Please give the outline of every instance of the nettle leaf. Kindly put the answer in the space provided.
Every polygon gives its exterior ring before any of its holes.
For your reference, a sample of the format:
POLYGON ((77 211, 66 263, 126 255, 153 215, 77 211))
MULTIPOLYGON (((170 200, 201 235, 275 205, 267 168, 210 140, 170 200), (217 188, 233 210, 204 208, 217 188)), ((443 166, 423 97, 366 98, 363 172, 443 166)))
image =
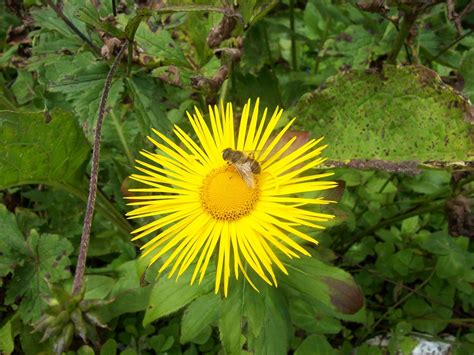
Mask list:
POLYGON ((28 237, 23 236, 16 223, 14 215, 8 212, 4 206, 0 204, 0 219, 2 227, 0 231, 0 247, 2 251, 0 258, 0 271, 13 274, 6 293, 5 304, 14 304, 18 297, 22 297, 19 309, 22 320, 27 323, 38 319, 45 304, 42 296, 50 294, 46 279, 52 283, 69 278, 71 275, 68 269, 70 263, 69 256, 73 250, 71 243, 67 240, 56 235, 48 234, 38 234, 35 230, 31 231, 28 237), (17 264, 12 266, 11 261, 17 259, 17 264), (9 269, 5 269, 6 264, 9 269))
MULTIPOLYGON (((76 70, 63 76, 59 76, 56 80, 52 80, 48 85, 48 90, 54 93, 60 93, 65 94, 66 98, 72 105, 79 118, 81 123, 85 123, 90 127, 88 135, 91 139, 93 134, 92 129, 95 125, 100 98, 104 87, 106 77, 110 68, 106 63, 99 63, 89 57, 84 57, 84 59, 77 63, 78 67, 76 70)), ((115 107, 120 101, 124 87, 122 79, 114 79, 112 83, 107 101, 107 107, 115 107)))
POLYGON ((332 312, 336 316, 342 317, 345 315, 352 315, 358 312, 364 306, 364 300, 362 292, 360 288, 355 282, 350 274, 339 268, 325 264, 314 257, 302 257, 304 258, 290 260, 284 263, 288 269, 289 275, 282 279, 282 283, 303 295, 305 299, 315 305, 323 305, 328 312, 332 312))
POLYGON ((162 29, 152 32, 147 23, 141 22, 135 34, 135 39, 138 46, 142 48, 149 55, 155 57, 155 59, 161 61, 165 64, 171 64, 182 67, 190 67, 190 66, 184 54, 181 50, 178 45, 173 39, 168 31, 162 29))
POLYGON ((153 286, 143 322, 144 326, 162 317, 166 316, 179 310, 200 296, 207 294, 213 289, 215 277, 215 272, 210 272, 206 274, 200 284, 196 283, 192 285, 189 284, 190 275, 189 270, 176 280, 162 275, 153 286))
POLYGON ((98 30, 100 30, 118 38, 125 38, 125 33, 121 30, 116 27, 111 23, 101 20, 99 12, 95 7, 91 6, 86 6, 78 9, 75 13, 75 17, 87 24, 98 30))
POLYGON ((41 112, 22 112, 0 111, 0 163, 0 188, 2 189, 12 186, 26 184, 43 183, 53 185, 81 185, 84 165, 88 158, 90 148, 74 117, 64 112, 54 111, 50 120, 41 112))
POLYGON ((148 135, 153 127, 163 132, 167 132, 171 125, 167 118, 163 104, 161 103, 163 98, 163 91, 161 86, 157 85, 156 81, 152 78, 143 76, 135 76, 132 78, 127 80, 127 85, 134 103, 134 110, 143 135, 148 135))
POLYGON ((14 214, 8 212, 4 205, 0 204, 0 277, 5 276, 12 272, 17 266, 21 266, 23 263, 25 242, 22 234, 17 224, 14 214))
POLYGON ((185 343, 191 341, 200 335, 204 331, 207 329, 211 330, 211 325, 218 319, 220 308, 220 297, 214 293, 210 293, 198 298, 189 305, 183 315, 181 330, 181 343, 185 343))
POLYGON ((401 161, 412 160, 420 162, 431 161, 451 162, 470 159, 474 156, 473 143, 471 134, 472 124, 468 120, 470 113, 470 105, 465 99, 443 83, 435 72, 421 66, 394 67, 386 65, 381 72, 353 71, 337 75, 328 82, 326 87, 303 96, 291 114, 297 116, 306 129, 310 129, 318 136, 326 136, 326 141, 332 146, 325 153, 328 158, 335 160, 366 159, 380 159, 390 161, 401 161))

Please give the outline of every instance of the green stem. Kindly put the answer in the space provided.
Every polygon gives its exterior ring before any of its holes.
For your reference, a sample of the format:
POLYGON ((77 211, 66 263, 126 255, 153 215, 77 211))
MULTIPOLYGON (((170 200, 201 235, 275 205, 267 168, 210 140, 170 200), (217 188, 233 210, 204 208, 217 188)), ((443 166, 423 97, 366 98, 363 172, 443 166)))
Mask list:
POLYGON ((396 64, 396 60, 399 53, 404 44, 406 39, 409 34, 412 27, 415 22, 417 17, 416 13, 406 13, 404 16, 400 26, 400 30, 397 36, 392 50, 387 61, 388 63, 392 64, 396 64))
POLYGON ((374 329, 395 309, 403 303, 409 298, 416 292, 422 289, 431 279, 434 275, 436 270, 434 268, 431 273, 427 278, 426 280, 425 280, 414 289, 389 308, 388 309, 372 326, 368 327, 368 328, 364 337, 362 338, 366 338, 369 334, 371 334, 374 329))
POLYGON ((291 53, 292 65, 292 69, 295 70, 297 69, 297 65, 296 44, 295 27, 295 23, 294 10, 295 2, 294 0, 290 0, 289 4, 290 8, 290 19, 291 39, 291 53))
POLYGON ((130 165, 134 166, 134 160, 126 140, 124 136, 122 127, 119 120, 115 114, 113 108, 110 112, 113 124, 117 132, 117 134, 122 145, 124 152, 127 157, 129 161, 130 165))
POLYGON ((354 235, 354 236, 351 240, 347 241, 342 249, 345 250, 363 237, 369 235, 382 228, 404 220, 411 217, 428 213, 441 210, 444 206, 444 200, 440 200, 432 204, 424 207, 420 207, 415 209, 411 208, 407 211, 401 214, 395 216, 391 218, 383 220, 377 224, 358 233, 354 235))

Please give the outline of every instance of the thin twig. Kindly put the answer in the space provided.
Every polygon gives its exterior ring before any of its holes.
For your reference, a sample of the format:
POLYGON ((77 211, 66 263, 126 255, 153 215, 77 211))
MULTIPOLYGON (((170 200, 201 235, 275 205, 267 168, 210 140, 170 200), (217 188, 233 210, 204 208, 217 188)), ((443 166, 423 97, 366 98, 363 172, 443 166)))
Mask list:
POLYGON ((294 0, 290 0, 289 4, 290 8, 290 19, 291 39, 291 49, 292 69, 295 70, 297 69, 297 60, 296 45, 295 24, 295 17, 294 12, 295 2, 294 0))
POLYGON ((87 203, 86 212, 84 220, 83 232, 81 238, 80 249, 75 274, 72 294, 78 294, 82 287, 88 248, 89 244, 91 226, 92 222, 97 191, 98 172, 100 153, 101 131, 105 113, 106 104, 113 78, 121 58, 128 44, 127 39, 123 44, 112 65, 108 73, 100 100, 93 147, 92 164, 89 188, 89 193, 87 203))
POLYGON ((61 7, 55 4, 54 4, 52 0, 46 0, 47 3, 65 23, 69 28, 85 42, 97 53, 100 53, 100 49, 88 38, 67 18, 63 12, 61 7))
POLYGON ((431 60, 435 60, 441 56, 444 53, 459 42, 466 37, 473 33, 474 30, 472 29, 462 35, 457 38, 452 42, 445 47, 432 58, 431 59, 431 60))

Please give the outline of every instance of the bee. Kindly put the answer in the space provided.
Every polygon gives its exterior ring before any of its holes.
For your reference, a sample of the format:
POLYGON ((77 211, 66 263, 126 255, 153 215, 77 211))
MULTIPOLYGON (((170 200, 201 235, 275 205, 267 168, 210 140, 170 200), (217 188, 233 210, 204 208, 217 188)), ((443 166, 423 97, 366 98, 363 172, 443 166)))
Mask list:
POLYGON ((222 151, 222 155, 223 159, 233 166, 237 171, 241 177, 248 187, 253 188, 255 187, 255 180, 254 175, 260 174, 261 170, 261 167, 258 161, 251 156, 243 152, 238 150, 234 150, 230 148, 227 148, 222 151))

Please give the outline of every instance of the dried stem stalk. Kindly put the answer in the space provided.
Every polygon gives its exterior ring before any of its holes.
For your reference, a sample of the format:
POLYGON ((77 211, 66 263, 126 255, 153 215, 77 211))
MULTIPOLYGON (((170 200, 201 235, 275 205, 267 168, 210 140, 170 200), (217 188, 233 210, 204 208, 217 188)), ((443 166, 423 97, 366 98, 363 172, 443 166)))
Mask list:
POLYGON ((128 44, 127 39, 123 44, 110 69, 106 78, 103 91, 100 100, 99 106, 93 146, 92 164, 87 204, 83 227, 83 232, 81 237, 80 248, 75 274, 72 292, 73 295, 78 294, 82 287, 84 276, 86 260, 90 237, 90 233, 94 210, 97 191, 98 173, 100 153, 101 131, 105 114, 106 103, 112 82, 112 80, 122 56, 128 44))

